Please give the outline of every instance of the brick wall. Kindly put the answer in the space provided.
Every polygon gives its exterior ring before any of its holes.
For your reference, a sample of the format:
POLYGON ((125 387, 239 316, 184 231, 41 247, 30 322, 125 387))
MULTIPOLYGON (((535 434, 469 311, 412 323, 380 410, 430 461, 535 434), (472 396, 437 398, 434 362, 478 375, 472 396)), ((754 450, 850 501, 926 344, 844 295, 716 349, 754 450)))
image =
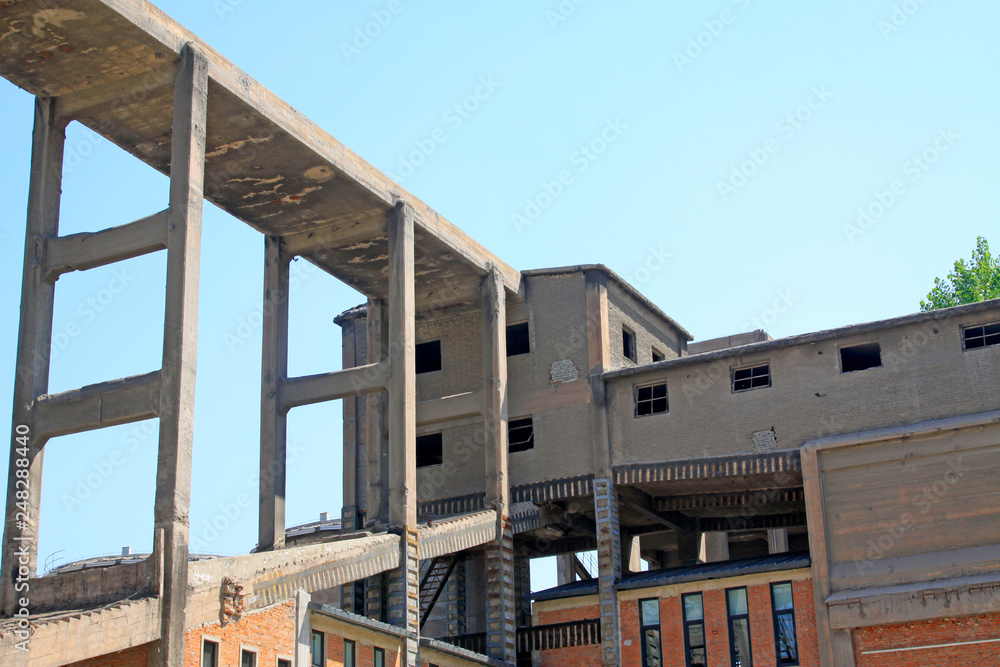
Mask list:
POLYGON ((968 643, 1000 639, 1000 614, 990 614, 906 624, 879 626, 858 629, 853 632, 856 667, 925 667, 929 665, 960 665, 964 667, 994 667, 1000 663, 1000 642, 968 643), (909 647, 929 646, 963 643, 963 645, 874 654, 868 652, 873 651, 909 647))
POLYGON ((294 654, 295 628, 295 615, 294 602, 287 602, 258 612, 246 614, 238 620, 231 621, 224 627, 217 623, 208 624, 188 631, 185 636, 184 667, 201 667, 202 638, 207 638, 220 643, 220 667, 239 666, 241 646, 257 650, 257 667, 274 667, 279 656, 291 659, 294 654))
POLYGON ((72 663, 68 663, 68 667, 147 667, 150 644, 144 644, 122 651, 82 661, 72 663))
MULTIPOLYGON (((601 667, 601 648, 599 644, 594 644, 539 652, 541 667, 561 667, 565 666, 584 667, 601 667)), ((539 609, 534 625, 543 625, 563 623, 572 621, 596 619, 599 617, 599 604, 581 604, 580 606, 549 610, 539 609)), ((637 664, 623 660, 624 665, 637 664)), ((587 597, 580 600, 586 601, 587 597)))

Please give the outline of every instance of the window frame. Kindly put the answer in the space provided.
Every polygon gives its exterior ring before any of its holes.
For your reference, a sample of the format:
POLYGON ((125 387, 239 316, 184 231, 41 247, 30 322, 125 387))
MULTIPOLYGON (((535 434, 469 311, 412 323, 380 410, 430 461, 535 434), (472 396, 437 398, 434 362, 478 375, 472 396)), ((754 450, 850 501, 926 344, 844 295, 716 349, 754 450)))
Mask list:
POLYGON ((416 468, 419 469, 442 465, 443 463, 443 431, 434 431, 436 432, 425 433, 417 435, 415 441, 415 459, 419 460, 420 444, 421 438, 431 438, 435 436, 440 440, 440 460, 435 463, 416 464, 416 468))
POLYGON ((344 649, 343 654, 344 658, 343 667, 357 667, 357 660, 358 656, 357 649, 357 641, 345 638, 343 641, 344 644, 343 649, 344 649), (352 662, 348 665, 347 658, 347 647, 350 645, 352 649, 352 662))
POLYGON ((530 332, 530 327, 529 323, 526 319, 525 321, 507 325, 505 331, 506 355, 507 357, 528 355, 531 351, 530 332), (515 335, 518 335, 523 326, 524 338, 527 349, 521 352, 511 352, 511 334, 512 330, 516 331, 515 335))
POLYGON ((647 649, 646 632, 655 629, 657 634, 657 641, 659 648, 660 665, 663 665, 663 652, 662 633, 661 629, 662 623, 661 619, 662 613, 660 598, 645 598, 638 600, 638 612, 639 628, 641 647, 641 663, 642 667, 649 667, 648 662, 647 649), (655 602, 657 611, 657 621, 655 625, 646 625, 644 621, 643 604, 648 602, 655 602))
POLYGON ((986 343, 987 337, 1000 335, 1000 331, 989 333, 985 330, 989 327, 996 327, 1000 330, 1000 321, 997 322, 990 322, 979 324, 961 326, 962 342, 962 346, 963 352, 1000 346, 1000 341, 993 343, 986 343), (967 332, 971 329, 982 329, 982 335, 974 337, 983 339, 983 344, 975 347, 968 347, 969 336, 967 332))
POLYGON ((215 645, 215 653, 213 665, 208 667, 220 667, 221 649, 221 641, 219 638, 212 636, 202 635, 201 652, 201 657, 198 663, 203 667, 205 667, 204 662, 204 652, 205 644, 208 643, 215 645))
POLYGON ((769 588, 774 638, 775 658, 777 667, 794 667, 800 665, 800 653, 797 632, 797 623, 795 615, 794 590, 793 581, 770 582, 769 588), (780 654, 779 629, 778 616, 787 616, 791 618, 792 637, 794 641, 795 657, 792 661, 783 661, 780 654), (775 586, 787 585, 792 599, 792 608, 780 610, 776 608, 774 591, 775 586))
POLYGON ((507 426, 508 434, 508 453, 516 453, 526 451, 533 450, 535 445, 535 428, 532 414, 525 417, 520 417, 512 419, 508 419, 507 426), (527 422, 531 429, 531 434, 527 441, 527 446, 520 444, 515 447, 510 435, 512 428, 525 428, 525 424, 514 424, 519 422, 527 422))
POLYGON ((623 356, 634 364, 637 363, 637 343, 635 331, 624 325, 621 326, 622 337, 622 348, 623 356))
POLYGON ((702 625, 702 637, 703 643, 697 648, 701 648, 705 651, 706 660, 705 664, 707 665, 707 638, 705 624, 705 615, 704 596, 702 592, 683 593, 680 597, 681 611, 683 624, 685 665, 688 667, 693 667, 691 656, 690 630, 691 626, 698 625, 702 625), (688 620, 686 613, 685 598, 697 596, 701 598, 702 618, 695 620, 688 620))
POLYGON ((326 655, 327 651, 326 646, 326 633, 320 630, 312 629, 310 635, 310 667, 325 667, 326 661, 326 655), (313 650, 313 639, 317 637, 318 636, 320 641, 319 644, 321 656, 321 662, 317 664, 313 650))
POLYGON ((373 667, 386 667, 386 652, 384 648, 378 647, 373 647, 373 667), (381 655, 381 664, 380 666, 378 659, 381 655))
POLYGON ((283 667, 282 662, 286 662, 288 667, 292 667, 294 664, 294 660, 292 656, 280 654, 276 655, 275 662, 276 667, 283 667))
POLYGON ((651 363, 658 363, 666 360, 665 354, 661 352, 655 347, 651 347, 651 363))
POLYGON ((732 393, 742 393, 759 389, 769 388, 773 386, 772 381, 772 377, 769 360, 741 366, 736 366, 731 368, 731 387, 732 393), (766 371, 763 377, 766 377, 766 384, 754 386, 753 383, 754 379, 761 376, 754 376, 753 371, 764 367, 766 371), (737 381, 747 381, 750 380, 750 386, 743 388, 737 388, 737 381), (750 376, 746 378, 736 378, 738 372, 750 371, 750 376))
POLYGON ((253 655, 253 665, 250 667, 259 667, 259 648, 253 646, 240 644, 239 663, 239 667, 244 667, 244 655, 253 655))
POLYGON ((420 375, 435 372, 443 371, 443 348, 441 339, 436 339, 427 341, 416 343, 414 347, 415 367, 415 374, 420 375), (437 368, 425 368, 421 371, 420 360, 420 355, 417 350, 423 346, 437 344, 437 368))
POLYGON ((838 345, 838 360, 840 368, 840 374, 844 374, 857 373, 884 367, 881 348, 881 342, 878 340, 864 342, 847 345, 838 345), (850 370, 844 370, 844 361, 843 352, 846 350, 852 350, 857 348, 875 346, 877 346, 879 355, 879 364, 850 370))
POLYGON ((749 659, 749 663, 739 667, 753 667, 752 636, 750 625, 750 613, 749 615, 750 604, 748 590, 746 586, 742 586, 723 589, 725 593, 727 619, 727 629, 729 637, 729 641, 730 663, 731 667, 736 667, 736 652, 734 626, 735 621, 746 620, 747 640, 748 644, 747 647, 750 652, 749 659), (747 609, 746 613, 740 614, 733 614, 729 595, 731 591, 739 591, 742 590, 746 603, 747 609))
POLYGON ((649 417, 657 415, 669 414, 669 392, 667 380, 657 382, 634 385, 633 389, 634 409, 634 417, 637 418, 649 417), (646 399, 639 399, 639 393, 641 389, 650 389, 661 386, 664 388, 664 396, 658 397, 651 394, 650 398, 646 399), (649 403, 650 407, 650 412, 641 414, 639 409, 640 403, 649 403), (661 411, 654 410, 655 402, 660 400, 665 401, 665 408, 661 411))

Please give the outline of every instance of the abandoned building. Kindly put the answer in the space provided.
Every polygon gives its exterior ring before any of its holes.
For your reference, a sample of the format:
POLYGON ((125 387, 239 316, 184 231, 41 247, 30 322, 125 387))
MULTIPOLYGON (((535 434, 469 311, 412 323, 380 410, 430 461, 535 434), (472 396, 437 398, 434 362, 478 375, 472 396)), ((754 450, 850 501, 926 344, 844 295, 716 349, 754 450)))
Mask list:
POLYGON ((1000 300, 773 340, 761 331, 701 342, 602 264, 518 271, 503 262, 154 7, 138 0, 13 0, 0 3, 0 74, 36 97, 0 594, 0 663, 7 665, 150 665, 199 667, 559 665, 811 666, 996 665, 1000 643, 1000 300), (188 546, 201 211, 205 198, 263 234, 265 245, 258 544, 250 553, 229 557, 195 557, 188 546), (36 577, 43 446, 52 437, 153 418, 160 420, 153 552, 79 563, 36 577), (59 276, 158 251, 167 252, 165 332, 160 370, 60 393, 47 391, 54 293, 59 276), (79 121, 170 178, 169 207, 137 221, 87 234, 58 234, 64 127, 79 121), (284 525, 286 416, 293 407, 343 399, 343 514, 300 526, 284 525), (364 294, 368 302, 336 317, 343 334, 343 370, 297 378, 287 373, 289 262, 299 256, 364 294), (560 586, 532 594, 529 560, 557 556, 560 586), (290 200, 264 201, 244 173, 283 178, 290 200), (267 151, 229 151, 249 139, 267 144, 267 151), (596 574, 585 567, 579 554, 595 551, 596 574), (57 21, 34 21, 41 12, 67 12, 57 21))

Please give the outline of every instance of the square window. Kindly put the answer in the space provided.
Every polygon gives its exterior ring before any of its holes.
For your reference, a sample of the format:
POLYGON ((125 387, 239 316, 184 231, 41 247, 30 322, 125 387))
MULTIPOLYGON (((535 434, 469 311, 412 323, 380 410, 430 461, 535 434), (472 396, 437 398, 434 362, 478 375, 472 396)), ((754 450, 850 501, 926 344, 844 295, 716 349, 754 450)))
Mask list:
POLYGON ((879 343, 876 342, 840 348, 841 366, 841 372, 845 373, 859 371, 882 366, 879 343))
POLYGON ((514 356, 526 354, 530 353, 529 326, 527 322, 511 325, 506 328, 506 350, 507 356, 514 356))
POLYGON ((622 343, 623 355, 632 362, 636 362, 636 346, 635 333, 623 327, 622 330, 622 343))
POLYGON ((732 369, 732 388, 733 392, 738 392, 753 389, 771 386, 771 382, 769 364, 763 364, 758 366, 736 369, 732 369))
POLYGON ((441 343, 439 340, 415 344, 415 373, 419 374, 442 370, 441 343))
POLYGON ((651 358, 653 363, 661 362, 665 360, 665 355, 657 350, 656 348, 652 348, 651 353, 651 358))
POLYGON ((443 442, 442 433, 438 432, 424 435, 417 436, 416 441, 416 467, 418 468, 442 464, 443 460, 443 442))
POLYGON ((665 382, 651 385, 641 386, 635 387, 635 416, 638 417, 664 413, 668 412, 667 386, 665 382))
POLYGON ((533 426, 532 417, 517 419, 508 421, 508 450, 512 453, 533 449, 533 426))
POLYGON ((963 349, 968 350, 991 346, 1000 344, 1000 323, 993 323, 980 326, 968 327, 963 328, 963 349))

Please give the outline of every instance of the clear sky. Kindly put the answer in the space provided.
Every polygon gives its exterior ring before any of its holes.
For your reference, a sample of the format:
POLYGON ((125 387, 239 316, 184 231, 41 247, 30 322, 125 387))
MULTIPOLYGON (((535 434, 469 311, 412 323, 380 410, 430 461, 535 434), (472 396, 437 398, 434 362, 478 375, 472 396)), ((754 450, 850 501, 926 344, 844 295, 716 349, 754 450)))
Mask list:
MULTIPOLYGON (((977 234, 998 243, 998 93, 1000 4, 904 0, 654 2, 602 3, 592 0, 265 2, 261 0, 159 0, 162 9, 517 269, 601 262, 629 280, 700 340, 761 327, 778 337, 910 313, 957 258, 970 256, 977 234)), ((247 552, 256 542, 262 237, 209 204, 205 212, 191 534, 195 550, 226 554, 247 552)), ((39 562, 151 547, 156 421, 51 440, 46 449, 39 562)), ((58 280, 51 390, 58 391, 158 368, 162 338, 164 253, 58 280)), ((97 230, 160 211, 167 202, 167 179, 76 124, 68 130, 62 233, 97 230)), ((32 115, 32 97, 0 79, 0 311, 0 422, 10 423, 32 115)), ((321 511, 339 514, 341 503, 341 407, 337 402, 291 412, 288 525, 314 520, 321 511)), ((363 297, 299 261, 293 271, 290 373, 297 375, 340 368, 340 332, 331 319, 363 297)))

